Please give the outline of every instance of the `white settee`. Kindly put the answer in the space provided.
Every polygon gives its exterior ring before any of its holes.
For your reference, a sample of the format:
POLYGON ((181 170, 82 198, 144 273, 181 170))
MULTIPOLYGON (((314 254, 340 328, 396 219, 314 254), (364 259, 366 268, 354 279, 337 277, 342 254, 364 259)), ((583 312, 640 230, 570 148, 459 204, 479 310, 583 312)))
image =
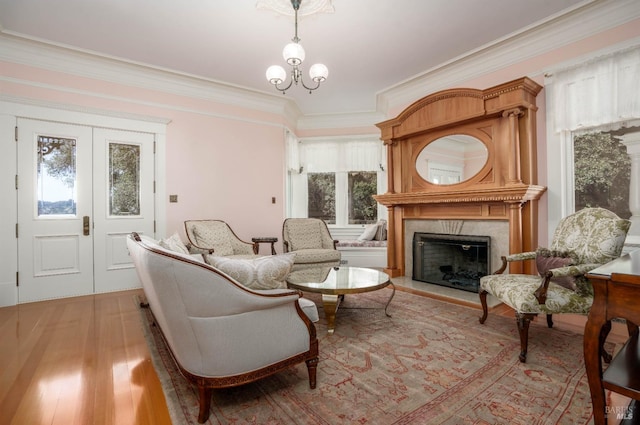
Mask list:
POLYGON ((140 280, 149 306, 169 348, 183 376, 197 386, 200 394, 199 423, 205 422, 209 416, 212 389, 236 386, 260 379, 301 362, 306 362, 310 387, 315 388, 318 357, 318 342, 314 325, 300 306, 301 292, 287 289, 252 290, 236 281, 228 275, 202 261, 199 257, 166 249, 151 239, 133 233, 127 237, 127 245, 140 280))

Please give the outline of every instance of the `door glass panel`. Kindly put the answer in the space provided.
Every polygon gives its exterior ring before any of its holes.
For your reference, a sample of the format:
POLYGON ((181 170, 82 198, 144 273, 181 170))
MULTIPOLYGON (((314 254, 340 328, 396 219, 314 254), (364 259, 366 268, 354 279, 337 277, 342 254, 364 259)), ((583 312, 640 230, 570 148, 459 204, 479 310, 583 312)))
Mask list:
POLYGON ((45 136, 38 136, 37 151, 37 194, 38 216, 71 216, 76 215, 77 191, 76 140, 45 136))
POLYGON ((109 216, 131 216, 140 214, 140 146, 136 145, 117 143, 109 143, 109 216))

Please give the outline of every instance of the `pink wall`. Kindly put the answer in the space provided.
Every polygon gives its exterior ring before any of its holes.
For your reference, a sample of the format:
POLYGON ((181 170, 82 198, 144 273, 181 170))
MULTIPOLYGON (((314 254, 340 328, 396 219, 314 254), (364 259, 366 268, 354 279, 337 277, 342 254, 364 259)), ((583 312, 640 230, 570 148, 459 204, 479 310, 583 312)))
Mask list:
POLYGON ((281 115, 243 109, 212 102, 153 91, 10 63, 0 63, 0 74, 6 78, 0 89, 4 95, 116 112, 168 119, 166 139, 166 177, 167 199, 160 200, 166 204, 167 222, 165 231, 168 236, 178 230, 184 239, 183 221, 187 219, 215 218, 227 221, 242 239, 247 240, 254 236, 280 236, 284 210, 284 121, 281 115), (178 203, 168 203, 169 194, 178 194, 178 203), (271 197, 276 197, 276 204, 271 203, 271 197))

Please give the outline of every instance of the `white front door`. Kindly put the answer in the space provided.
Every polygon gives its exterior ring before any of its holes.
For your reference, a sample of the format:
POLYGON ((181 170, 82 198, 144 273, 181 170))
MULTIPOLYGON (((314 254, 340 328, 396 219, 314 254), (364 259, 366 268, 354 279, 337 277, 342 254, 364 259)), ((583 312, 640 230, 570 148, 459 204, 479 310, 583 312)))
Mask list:
POLYGON ((86 126, 18 118, 18 273, 19 277, 18 298, 20 303, 47 299, 90 294, 137 287, 138 283, 123 238, 132 231, 153 235, 154 226, 153 163, 153 135, 146 133, 124 132, 94 128, 86 126))
POLYGON ((95 292, 100 293, 139 287, 137 276, 129 256, 125 237, 133 231, 153 237, 154 233, 154 134, 104 129, 94 129, 94 198, 93 203, 95 292))

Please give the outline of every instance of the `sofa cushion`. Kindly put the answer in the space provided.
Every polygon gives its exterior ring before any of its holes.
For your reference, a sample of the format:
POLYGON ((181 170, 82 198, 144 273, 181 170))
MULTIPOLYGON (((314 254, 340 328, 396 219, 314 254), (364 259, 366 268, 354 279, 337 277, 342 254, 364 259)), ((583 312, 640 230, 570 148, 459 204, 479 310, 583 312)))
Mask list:
POLYGON ((242 284, 252 289, 267 289, 286 288, 287 285, 285 280, 290 271, 294 261, 295 254, 291 253, 260 257, 253 259, 240 259, 209 255, 205 256, 206 260, 209 264, 230 276, 242 284))
POLYGON ((373 240, 382 241, 386 241, 387 239, 387 221, 383 219, 382 219, 378 221, 378 229, 375 236, 374 236, 373 240))
POLYGON ((358 240, 363 241, 372 241, 378 232, 379 228, 379 223, 374 223, 376 224, 371 224, 366 226, 363 232, 358 238, 358 240))
POLYGON ((160 246, 168 250, 184 254, 191 255, 187 247, 182 241, 177 233, 177 232, 168 238, 163 239, 158 242, 160 246))

